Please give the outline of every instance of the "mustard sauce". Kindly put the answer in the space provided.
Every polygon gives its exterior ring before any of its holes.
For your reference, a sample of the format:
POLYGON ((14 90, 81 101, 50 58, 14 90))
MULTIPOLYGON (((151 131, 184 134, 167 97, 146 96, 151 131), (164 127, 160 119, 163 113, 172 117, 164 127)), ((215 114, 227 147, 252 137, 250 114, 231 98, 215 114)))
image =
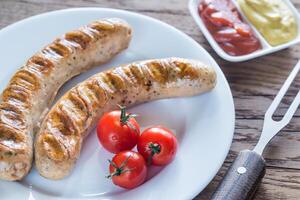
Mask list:
POLYGON ((285 3, 281 0, 238 0, 239 5, 247 18, 256 28, 263 36, 271 46, 275 46, 286 43, 296 38, 298 34, 298 28, 296 18, 292 12, 285 3))

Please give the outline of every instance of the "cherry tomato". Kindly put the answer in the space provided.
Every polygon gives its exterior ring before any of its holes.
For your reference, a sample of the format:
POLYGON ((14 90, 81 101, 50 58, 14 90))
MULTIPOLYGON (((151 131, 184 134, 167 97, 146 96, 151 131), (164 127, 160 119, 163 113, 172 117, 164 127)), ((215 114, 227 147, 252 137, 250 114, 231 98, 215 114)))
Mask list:
POLYGON ((174 159, 177 149, 177 140, 173 133, 168 129, 161 126, 155 126, 145 130, 140 136, 138 141, 137 148, 140 154, 144 156, 145 160, 154 165, 159 165, 159 166, 168 164, 174 159))
POLYGON ((136 187, 140 185, 145 181, 147 174, 147 168, 146 163, 142 155, 136 152, 130 151, 122 151, 114 156, 109 166, 110 176, 109 174, 108 178, 111 178, 114 184, 127 189, 131 189, 136 187))
POLYGON ((137 143, 138 137, 140 133, 140 128, 138 122, 134 118, 135 115, 126 113, 125 107, 121 107, 121 111, 113 111, 105 114, 100 120, 97 127, 97 135, 100 142, 106 150, 112 153, 117 153, 121 151, 127 150, 131 150, 137 143))

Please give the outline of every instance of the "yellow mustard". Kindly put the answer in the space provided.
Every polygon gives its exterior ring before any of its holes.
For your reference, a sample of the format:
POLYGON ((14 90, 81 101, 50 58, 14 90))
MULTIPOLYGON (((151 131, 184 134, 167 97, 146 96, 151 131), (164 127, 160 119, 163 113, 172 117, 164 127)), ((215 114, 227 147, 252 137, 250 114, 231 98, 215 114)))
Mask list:
POLYGON ((289 42, 290 41, 297 37, 298 33, 298 28, 295 16, 285 3, 281 0, 237 0, 243 12, 248 19, 256 28, 260 32, 270 45, 274 46, 289 42))

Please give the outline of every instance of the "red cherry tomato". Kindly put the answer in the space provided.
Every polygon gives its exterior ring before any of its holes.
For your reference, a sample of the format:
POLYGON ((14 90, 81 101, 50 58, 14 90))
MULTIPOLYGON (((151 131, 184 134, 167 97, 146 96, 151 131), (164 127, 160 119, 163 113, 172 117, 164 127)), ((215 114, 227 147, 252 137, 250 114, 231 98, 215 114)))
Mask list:
POLYGON ((136 144, 140 133, 140 129, 139 125, 135 119, 133 114, 126 113, 125 107, 121 107, 121 111, 113 111, 105 114, 100 120, 97 127, 97 135, 100 142, 106 150, 112 153, 117 153, 121 151, 127 150, 131 150, 136 144))
POLYGON ((145 160, 154 165, 159 165, 159 166, 168 164, 174 159, 177 149, 177 140, 173 133, 168 129, 161 126, 155 126, 145 130, 140 136, 138 141, 137 148, 140 154, 144 156, 145 160))
POLYGON ((109 169, 110 173, 111 174, 107 177, 112 179, 112 180, 114 184, 127 189, 131 189, 136 187, 140 185, 145 181, 147 174, 147 168, 146 163, 143 157, 143 156, 136 152, 130 151, 122 151, 113 157, 112 161, 110 161, 109 169))

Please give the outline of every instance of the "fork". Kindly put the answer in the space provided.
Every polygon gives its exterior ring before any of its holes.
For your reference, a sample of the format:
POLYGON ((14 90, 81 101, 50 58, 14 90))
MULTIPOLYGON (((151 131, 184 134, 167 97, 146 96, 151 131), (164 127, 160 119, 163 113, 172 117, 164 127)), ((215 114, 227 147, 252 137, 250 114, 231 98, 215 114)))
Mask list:
POLYGON ((265 114, 263 127, 261 136, 257 144, 253 150, 245 150, 241 151, 227 172, 225 176, 215 192, 212 197, 212 200, 239 200, 252 199, 258 187, 258 186, 265 174, 265 161, 262 154, 266 146, 277 133, 290 122, 300 103, 300 89, 287 111, 283 117, 280 121, 274 121, 272 117, 274 113, 299 71, 300 67, 300 59, 297 64, 292 71, 270 106, 265 114))

